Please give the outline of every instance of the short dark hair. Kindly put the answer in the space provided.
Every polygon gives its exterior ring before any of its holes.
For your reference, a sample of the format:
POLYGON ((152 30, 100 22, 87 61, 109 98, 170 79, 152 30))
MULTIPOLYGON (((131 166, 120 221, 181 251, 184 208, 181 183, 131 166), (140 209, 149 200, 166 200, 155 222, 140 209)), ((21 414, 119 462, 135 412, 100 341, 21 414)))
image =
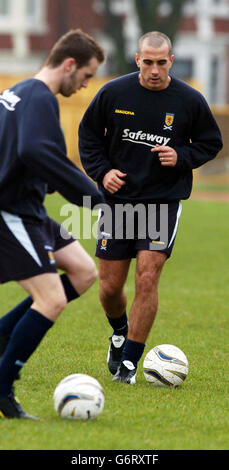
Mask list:
POLYGON ((165 43, 167 43, 169 51, 169 54, 171 57, 172 53, 172 46, 171 41, 167 35, 158 31, 153 31, 145 34, 139 39, 139 52, 140 52, 144 41, 147 41, 149 45, 156 48, 161 46, 165 43))
POLYGON ((104 61, 105 57, 104 49, 100 46, 96 40, 88 34, 84 32, 80 29, 75 30, 71 30, 61 37, 54 45, 45 63, 45 64, 54 68, 58 66, 67 58, 74 58, 79 68, 84 66, 89 62, 91 58, 95 57, 100 64, 104 61))

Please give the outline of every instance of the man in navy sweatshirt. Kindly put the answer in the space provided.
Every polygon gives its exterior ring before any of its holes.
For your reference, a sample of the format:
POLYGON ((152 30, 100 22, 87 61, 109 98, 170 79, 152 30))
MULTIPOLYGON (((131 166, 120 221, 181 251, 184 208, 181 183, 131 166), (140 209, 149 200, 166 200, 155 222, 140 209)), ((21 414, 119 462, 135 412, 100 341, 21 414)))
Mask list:
POLYGON ((30 295, 13 309, 0 319, 0 417, 13 418, 32 418, 15 399, 13 388, 14 380, 19 377, 19 372, 62 311, 67 303, 83 294, 95 281, 97 274, 94 262, 77 241, 67 233, 60 232, 60 225, 48 217, 43 202, 47 191, 57 191, 73 204, 83 205, 83 196, 90 196, 92 205, 103 202, 103 195, 83 172, 67 158, 64 136, 60 126, 58 102, 55 96, 59 93, 67 97, 87 86, 90 78, 94 76, 99 65, 104 59, 104 51, 94 39, 80 30, 71 30, 55 44, 45 64, 34 78, 25 80, 0 94, 0 272, 0 282, 16 281, 30 295), (60 277, 57 268, 62 268, 64 272, 60 277))
POLYGON ((136 382, 137 365, 143 353, 146 341, 154 321, 158 306, 158 284, 165 261, 170 257, 174 243, 181 211, 181 200, 189 198, 192 187, 192 170, 199 167, 215 157, 222 146, 221 134, 207 103, 200 93, 185 83, 169 75, 174 60, 170 39, 160 32, 150 32, 140 38, 136 62, 139 71, 113 80, 102 87, 89 106, 81 122, 79 129, 79 146, 82 163, 88 175, 97 182, 106 199, 112 215, 112 224, 109 223, 109 211, 104 210, 99 221, 99 233, 96 254, 99 258, 100 300, 113 331, 107 359, 110 372, 114 375, 114 380, 132 384, 136 382), (134 300, 130 310, 128 323, 126 311, 126 295, 124 289, 131 261, 136 256, 136 286, 134 300))

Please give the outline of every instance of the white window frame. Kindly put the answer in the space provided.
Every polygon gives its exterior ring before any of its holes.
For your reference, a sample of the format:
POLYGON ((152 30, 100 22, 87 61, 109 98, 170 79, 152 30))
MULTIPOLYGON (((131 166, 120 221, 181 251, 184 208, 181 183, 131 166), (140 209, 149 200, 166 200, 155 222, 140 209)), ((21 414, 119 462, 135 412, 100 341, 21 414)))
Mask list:
MULTIPOLYGON (((6 12, 6 14, 1 13, 1 9, 0 11, 0 17, 4 17, 8 16, 6 12)), ((9 4, 8 5, 8 0, 5 0, 6 4, 7 8, 9 4)), ((0 6, 1 4, 1 0, 0 1, 0 6)))
MULTIPOLYGON (((45 20, 46 12, 46 0, 35 0, 36 4, 35 14, 32 16, 28 16, 25 11, 23 22, 23 27, 26 34, 32 33, 39 34, 44 34, 47 30, 47 25, 45 20)), ((5 15, 0 15, 0 33, 7 34, 13 34, 18 27, 19 18, 22 19, 21 15, 22 11, 20 7, 21 1, 24 6, 26 10, 26 0, 8 0, 9 12, 5 15)))
POLYGON ((9 11, 4 14, 3 13, 2 14, 0 10, 0 25, 6 22, 7 20, 7 23, 10 17, 10 4, 9 0, 7 0, 7 10, 9 11))
POLYGON ((228 18, 229 16, 229 4, 227 0, 218 0, 217 2, 214 0, 192 0, 194 1, 187 0, 187 1, 184 6, 184 15, 187 16, 194 16, 199 14, 203 14, 204 16, 204 10, 206 11, 207 15, 211 17, 212 18, 216 17, 219 18, 228 18))
POLYGON ((27 23, 29 31, 34 31, 34 26, 35 28, 35 32, 38 31, 44 32, 45 20, 45 12, 47 0, 34 0, 35 4, 35 10, 33 15, 29 16, 27 12, 27 23))

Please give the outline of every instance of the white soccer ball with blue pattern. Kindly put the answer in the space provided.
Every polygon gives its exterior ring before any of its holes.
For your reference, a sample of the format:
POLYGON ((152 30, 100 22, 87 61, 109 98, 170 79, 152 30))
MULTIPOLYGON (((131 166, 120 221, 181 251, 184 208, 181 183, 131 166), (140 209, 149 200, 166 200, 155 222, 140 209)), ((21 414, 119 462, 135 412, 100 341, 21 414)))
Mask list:
POLYGON ((155 386, 159 386, 168 387, 168 386, 177 387, 183 383, 187 376, 188 372, 188 361, 186 356, 182 350, 177 347, 173 345, 165 344, 156 346, 149 351, 145 357, 143 364, 143 369, 146 380, 155 386))
POLYGON ((85 374, 72 374, 62 379, 55 389, 53 397, 54 401, 54 408, 61 418, 65 418, 71 420, 91 420, 97 418, 99 414, 103 411, 105 399, 103 389, 100 383, 94 378, 85 374))

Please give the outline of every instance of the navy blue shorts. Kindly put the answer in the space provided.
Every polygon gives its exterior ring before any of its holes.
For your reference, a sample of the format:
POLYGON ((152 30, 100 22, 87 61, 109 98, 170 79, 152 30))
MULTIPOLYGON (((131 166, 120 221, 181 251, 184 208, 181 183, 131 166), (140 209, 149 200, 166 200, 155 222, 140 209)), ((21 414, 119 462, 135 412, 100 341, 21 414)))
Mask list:
POLYGON ((22 218, 16 215, 4 211, 0 211, 0 282, 3 283, 10 281, 20 281, 44 273, 56 273, 57 269, 54 254, 58 250, 76 240, 66 232, 66 236, 63 236, 64 228, 56 222, 47 216, 43 221, 35 221, 28 218, 22 218))
POLYGON ((135 258, 139 250, 155 251, 159 251, 166 254, 169 259, 173 248, 178 226, 179 218, 183 207, 179 201, 170 202, 166 204, 159 203, 155 204, 151 203, 140 203, 132 205, 115 203, 109 200, 105 209, 101 209, 98 220, 98 234, 96 252, 98 258, 110 260, 118 260, 135 258))

